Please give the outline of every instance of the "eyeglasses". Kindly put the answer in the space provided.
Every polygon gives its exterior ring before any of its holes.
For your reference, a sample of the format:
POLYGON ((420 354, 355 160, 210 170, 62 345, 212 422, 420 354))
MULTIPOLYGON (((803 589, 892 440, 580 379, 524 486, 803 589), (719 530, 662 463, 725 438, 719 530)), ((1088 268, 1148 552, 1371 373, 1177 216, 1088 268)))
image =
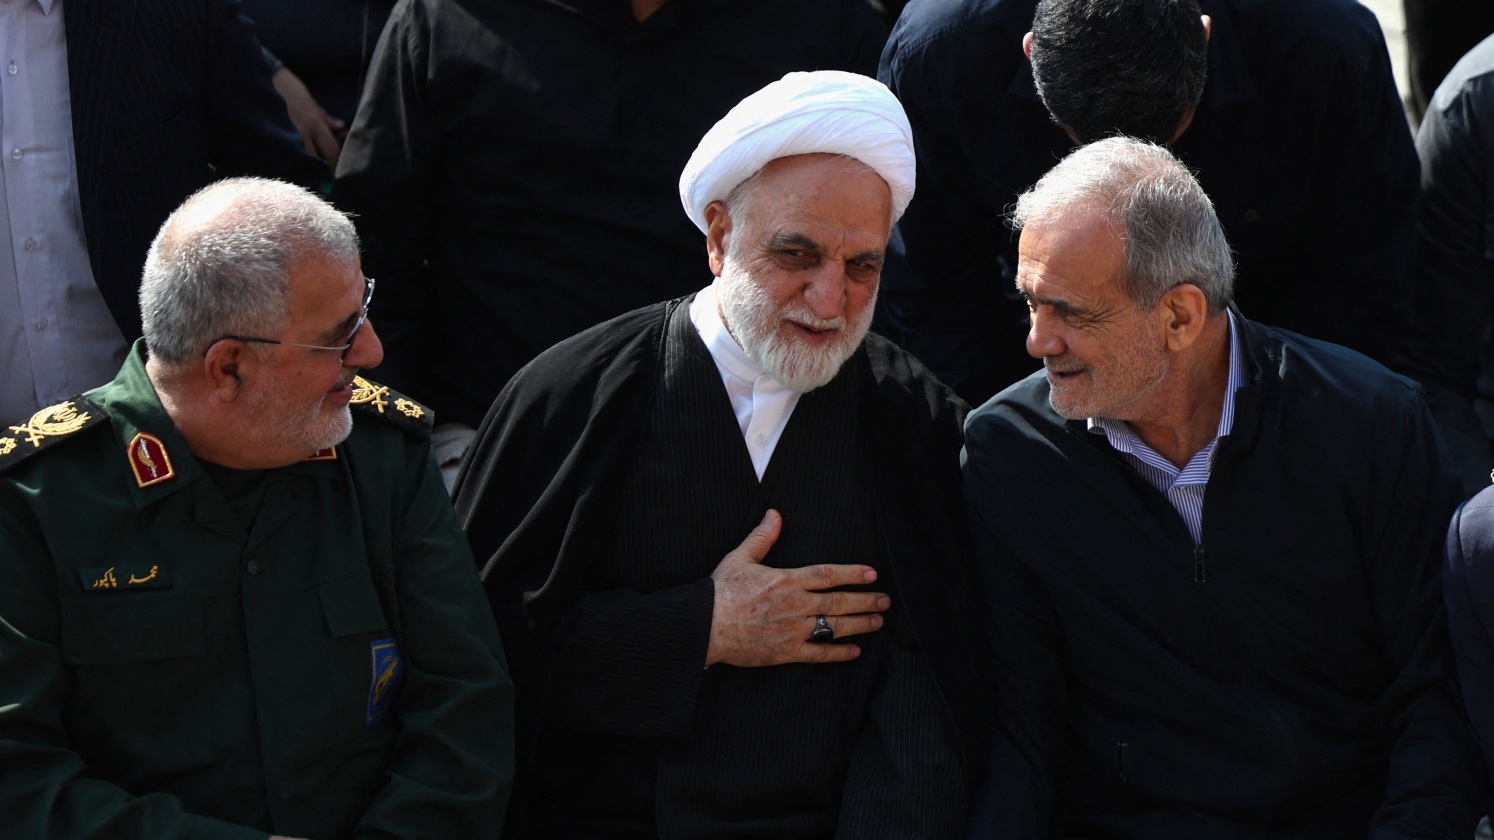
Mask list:
POLYGON ((231 339, 247 342, 289 346, 320 350, 335 351, 339 353, 338 361, 339 365, 343 363, 347 354, 352 347, 358 333, 366 321, 374 292, 376 281, 370 277, 365 277, 366 290, 359 315, 347 337, 346 342, 340 346, 330 346, 306 344, 259 337, 235 335, 227 335, 217 340, 231 339))

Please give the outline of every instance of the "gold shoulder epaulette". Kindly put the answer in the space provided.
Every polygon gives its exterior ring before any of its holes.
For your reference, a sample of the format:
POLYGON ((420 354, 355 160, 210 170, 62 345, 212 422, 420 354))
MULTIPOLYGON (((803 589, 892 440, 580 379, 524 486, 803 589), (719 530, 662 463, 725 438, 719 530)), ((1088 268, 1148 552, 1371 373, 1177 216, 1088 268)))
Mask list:
POLYGON ((433 413, 425 406, 385 386, 371 382, 360 376, 353 379, 354 391, 349 403, 355 411, 376 416, 417 437, 429 438, 433 425, 433 413))
POLYGON ((0 426, 0 473, 5 471, 85 429, 107 421, 107 416, 99 407, 80 395, 38 411, 26 423, 0 426))

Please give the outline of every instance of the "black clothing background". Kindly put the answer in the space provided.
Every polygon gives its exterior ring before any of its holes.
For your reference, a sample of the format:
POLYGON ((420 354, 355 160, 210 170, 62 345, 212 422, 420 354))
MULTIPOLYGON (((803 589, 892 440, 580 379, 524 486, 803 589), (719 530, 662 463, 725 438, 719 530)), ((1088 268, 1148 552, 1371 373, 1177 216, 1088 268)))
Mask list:
POLYGON ((253 20, 260 43, 302 81, 323 109, 333 116, 351 122, 356 111, 364 71, 371 59, 383 27, 394 5, 394 0, 243 0, 245 13, 253 20))
POLYGON ((1248 380, 1237 392, 1232 430, 1215 448, 1198 547, 1173 505, 1082 420, 1065 421, 1050 408, 1047 379, 1036 373, 970 414, 966 432, 965 485, 1000 688, 996 710, 1001 730, 985 798, 999 818, 990 838, 1188 837, 1353 838, 1470 837, 1482 806, 1483 770, 1465 722, 1447 631, 1440 574, 1443 534, 1458 493, 1418 386, 1353 352, 1237 318, 1248 380))
POLYGON ((1409 78, 1408 105, 1417 121, 1427 112, 1433 93, 1460 58, 1494 30, 1494 4, 1486 0, 1403 0, 1407 53, 1407 70, 1409 78))
MULTIPOLYGON (((1202 11, 1212 17, 1206 87, 1192 124, 1172 149, 1196 175, 1213 202, 1238 263, 1237 300, 1247 316, 1349 346, 1387 362, 1403 337, 1415 252, 1416 159, 1383 37, 1373 13, 1354 0, 1201 0, 1202 11)), ((1039 99, 1020 41, 1031 25, 1036 0, 911 0, 892 32, 878 72, 908 110, 918 158, 918 190, 892 242, 881 295, 881 327, 974 405, 1037 368, 1025 351, 1026 308, 1013 286, 1017 240, 1005 221, 1017 197, 1074 147, 1039 99)))
POLYGON ((1494 458, 1489 426, 1484 420, 1491 398, 1491 352, 1489 327, 1494 321, 1494 39, 1492 35, 1469 52, 1443 81, 1424 116, 1415 141, 1421 161, 1421 216, 1417 283, 1405 363, 1405 371, 1423 384, 1467 498, 1490 485, 1494 458))
POLYGON ((78 0, 64 4, 74 149, 83 224, 94 280, 127 342, 141 337, 138 291, 147 250, 163 221, 190 195, 217 177, 252 175, 284 179, 313 188, 325 181, 326 165, 304 152, 301 139, 271 81, 261 48, 237 0, 153 0, 147 1, 78 0))
MULTIPOLYGON (((519 772, 513 801, 520 802, 542 730, 557 710, 555 662, 562 623, 595 572, 597 558, 614 550, 611 530, 619 485, 645 434, 665 350, 665 323, 683 301, 644 308, 574 337, 540 356, 507 386, 482 426, 456 485, 457 515, 472 542, 518 686, 519 772)), ((958 489, 959 401, 908 356, 881 338, 870 335, 850 361, 857 382, 858 448, 871 475, 870 486, 892 576, 881 581, 901 611, 901 623, 928 664, 958 734, 965 778, 979 778, 990 705, 986 657, 968 598, 974 589, 958 489)), ((627 714, 626 724, 655 738, 682 739, 691 733, 688 710, 655 699, 691 696, 704 677, 699 633, 664 634, 672 650, 636 651, 630 668, 596 680, 630 680, 653 687, 611 692, 649 706, 651 712, 627 714), (677 660, 689 666, 664 667, 677 660)), ((709 626, 709 578, 679 587, 678 608, 653 611, 646 619, 681 628, 709 626)), ((732 536, 733 547, 754 521, 732 536)), ((731 417, 723 389, 721 411, 731 417)))
POLYGON ((627 3, 601 0, 413 0, 396 8, 377 50, 362 103, 341 157, 334 197, 340 208, 354 212, 365 249, 365 271, 380 280, 378 326, 388 352, 378 375, 429 403, 441 418, 476 425, 502 386, 524 363, 563 338, 631 309, 693 291, 709 281, 703 237, 680 207, 678 175, 703 134, 739 100, 792 70, 839 69, 872 73, 886 30, 865 0, 672 0, 641 25, 633 21, 627 3))

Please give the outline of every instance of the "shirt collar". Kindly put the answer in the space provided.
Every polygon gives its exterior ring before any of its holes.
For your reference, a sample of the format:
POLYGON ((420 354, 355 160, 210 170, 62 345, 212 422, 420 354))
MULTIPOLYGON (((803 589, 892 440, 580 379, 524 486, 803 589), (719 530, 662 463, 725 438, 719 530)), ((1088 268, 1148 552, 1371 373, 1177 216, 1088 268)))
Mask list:
MULTIPOLYGON (((1244 356, 1241 346, 1241 340, 1233 312, 1226 309, 1229 340, 1229 352, 1228 373, 1220 419, 1214 438, 1205 448, 1210 448, 1209 459, 1210 466, 1217 451, 1213 446, 1219 439, 1228 435, 1232 430, 1235 412, 1235 393, 1245 382, 1244 356)), ((1134 452, 1139 446, 1151 450, 1127 422, 1110 418, 1091 417, 1086 420, 1086 428, 1092 433, 1105 435, 1113 447, 1121 451, 1134 452)))
POLYGON ((727 329, 721 316, 714 282, 696 294, 689 311, 691 319, 712 358, 729 374, 750 383, 754 382, 765 373, 761 366, 747 355, 745 351, 727 329))

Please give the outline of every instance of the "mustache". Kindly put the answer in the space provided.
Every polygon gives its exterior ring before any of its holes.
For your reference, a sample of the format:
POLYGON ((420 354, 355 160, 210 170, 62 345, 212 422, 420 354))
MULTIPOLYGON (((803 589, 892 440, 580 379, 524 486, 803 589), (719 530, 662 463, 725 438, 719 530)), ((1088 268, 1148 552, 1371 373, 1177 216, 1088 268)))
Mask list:
POLYGON ((829 319, 819 318, 806 306, 796 303, 783 305, 779 313, 782 318, 812 329, 821 330, 845 330, 847 323, 847 319, 843 314, 829 319))

